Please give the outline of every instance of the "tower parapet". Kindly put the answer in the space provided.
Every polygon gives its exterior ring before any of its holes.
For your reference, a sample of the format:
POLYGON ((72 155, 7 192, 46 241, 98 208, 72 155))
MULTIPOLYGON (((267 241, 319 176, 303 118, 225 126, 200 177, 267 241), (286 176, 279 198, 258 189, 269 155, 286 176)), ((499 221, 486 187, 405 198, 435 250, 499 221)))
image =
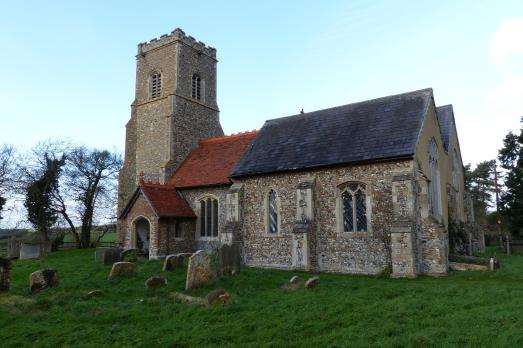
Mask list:
POLYGON ((147 42, 142 43, 138 44, 138 55, 143 55, 150 51, 176 42, 180 42, 192 48, 197 51, 210 57, 216 60, 216 49, 212 47, 206 45, 202 42, 197 40, 191 36, 186 35, 184 31, 179 28, 177 28, 169 34, 165 34, 158 38, 155 38, 147 42))

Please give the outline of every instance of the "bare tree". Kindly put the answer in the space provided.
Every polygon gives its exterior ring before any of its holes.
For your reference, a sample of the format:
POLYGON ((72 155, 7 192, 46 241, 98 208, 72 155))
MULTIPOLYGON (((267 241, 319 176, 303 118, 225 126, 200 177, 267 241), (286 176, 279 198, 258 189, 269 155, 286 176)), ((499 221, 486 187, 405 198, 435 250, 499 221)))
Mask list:
POLYGON ((7 201, 7 197, 6 196, 7 192, 12 190, 12 182, 14 177, 15 167, 14 161, 15 151, 13 146, 7 144, 3 144, 0 148, 0 219, 2 219, 1 213, 4 206, 7 201))
POLYGON ((116 184, 119 171, 123 163, 121 155, 104 150, 90 149, 83 146, 79 146, 71 150, 67 157, 67 164, 65 170, 65 183, 71 195, 70 197, 76 201, 76 211, 81 224, 79 233, 75 230, 73 232, 80 241, 80 246, 86 248, 90 246, 91 232, 93 226, 93 222, 97 214, 107 210, 107 205, 109 205, 110 211, 114 210, 115 201, 114 197, 116 190, 116 184))

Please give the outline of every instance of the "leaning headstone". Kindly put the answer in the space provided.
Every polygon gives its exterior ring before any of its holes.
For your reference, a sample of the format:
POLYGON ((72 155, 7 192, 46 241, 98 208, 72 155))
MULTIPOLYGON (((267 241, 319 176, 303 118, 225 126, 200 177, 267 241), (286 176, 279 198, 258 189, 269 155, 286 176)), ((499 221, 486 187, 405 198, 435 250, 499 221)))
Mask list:
POLYGON ((233 254, 232 249, 229 245, 225 244, 221 246, 219 254, 220 255, 221 267, 221 274, 225 274, 230 275, 232 274, 234 264, 233 263, 233 254))
POLYGON ((138 249, 127 249, 122 251, 120 257, 121 261, 128 262, 137 262, 138 260, 138 249))
POLYGON ((11 261, 8 259, 0 257, 0 292, 10 291, 9 290, 11 286, 11 281, 12 277, 11 270, 11 261))
POLYGON ((134 273, 135 264, 131 262, 117 262, 113 264, 109 277, 108 278, 108 279, 112 279, 121 277, 125 277, 132 276, 134 273))
POLYGON ((233 243, 231 247, 232 255, 232 274, 235 275, 239 273, 240 273, 241 259, 239 244, 233 243))
POLYGON ((41 257, 41 246, 40 244, 36 244, 22 243, 20 247, 20 259, 37 259, 41 257))
POLYGON ((120 262, 121 260, 120 256, 121 250, 117 248, 108 248, 105 252, 103 257, 104 265, 109 266, 110 266, 117 262, 120 262))
POLYGON ((163 271, 171 271, 177 268, 179 268, 183 267, 184 260, 185 258, 185 254, 172 254, 174 255, 169 255, 165 258, 163 266, 163 271))
POLYGON ((160 288, 168 286, 167 285, 167 281, 165 278, 157 276, 153 276, 146 280, 145 285, 145 287, 149 290, 154 291, 160 288))
POLYGON ((211 261, 211 255, 201 249, 195 253, 189 258, 189 263, 187 271, 186 282, 186 290, 192 289, 208 283, 211 278, 215 276, 215 273, 212 268, 211 261))
POLYGON ((308 279, 305 283, 305 288, 312 288, 319 284, 319 277, 315 277, 308 279))
POLYGON ((29 283, 31 292, 34 292, 49 288, 55 287, 59 284, 58 278, 58 274, 57 270, 51 269, 43 269, 32 273, 29 277, 29 283))
POLYGON ((97 248, 95 251, 95 261, 104 261, 104 256, 105 252, 109 249, 105 248, 97 248))

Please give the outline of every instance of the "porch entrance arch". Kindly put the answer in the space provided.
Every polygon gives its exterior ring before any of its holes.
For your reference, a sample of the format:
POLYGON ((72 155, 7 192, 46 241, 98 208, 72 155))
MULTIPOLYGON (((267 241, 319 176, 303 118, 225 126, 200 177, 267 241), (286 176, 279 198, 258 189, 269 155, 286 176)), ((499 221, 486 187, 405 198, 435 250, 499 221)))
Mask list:
POLYGON ((135 235, 136 235, 134 247, 140 250, 145 256, 149 257, 150 239, 150 224, 148 220, 144 218, 138 218, 134 223, 135 235))

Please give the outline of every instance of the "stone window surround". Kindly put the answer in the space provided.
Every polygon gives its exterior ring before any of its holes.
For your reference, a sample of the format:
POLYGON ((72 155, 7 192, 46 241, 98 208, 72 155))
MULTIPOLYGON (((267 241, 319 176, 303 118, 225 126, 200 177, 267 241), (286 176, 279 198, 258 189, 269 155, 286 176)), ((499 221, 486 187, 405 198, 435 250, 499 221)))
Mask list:
POLYGON ((439 151, 438 144, 435 138, 433 137, 427 142, 427 150, 429 161, 429 169, 428 186, 429 201, 430 205, 429 208, 429 212, 432 218, 434 218, 437 222, 441 223, 442 219, 442 210, 441 187, 441 172, 440 167, 441 159, 439 155, 439 151))
POLYGON ((202 76, 200 72, 196 72, 191 76, 190 81, 191 93, 191 99, 201 103, 205 103, 205 81, 202 76), (197 76, 200 80, 200 97, 199 99, 195 96, 192 94, 193 82, 195 76, 197 76))
POLYGON ((372 233, 372 186, 368 181, 351 178, 341 178, 336 186, 335 194, 336 192, 336 205, 335 209, 336 221, 336 230, 338 235, 345 238, 355 238, 367 236, 372 233), (344 231, 343 218, 343 210, 342 193, 344 192, 345 186, 352 183, 363 184, 365 187, 366 211, 367 221, 367 231, 344 231))
POLYGON ((264 219, 264 224, 265 228, 264 231, 264 235, 268 237, 279 237, 282 235, 281 226, 281 204, 280 197, 276 189, 270 188, 265 191, 263 200, 264 214, 263 213, 264 219), (269 224, 269 195, 272 190, 275 193, 276 197, 278 222, 277 220, 277 232, 273 233, 269 232, 270 225, 269 224))
POLYGON ((197 217, 196 224, 195 239, 198 241, 219 241, 221 233, 220 224, 219 214, 220 208, 220 201, 217 195, 210 194, 205 194, 196 198, 197 208, 195 213, 197 217), (209 199, 210 198, 216 200, 218 204, 218 213, 217 211, 218 217, 218 232, 217 236, 201 236, 201 224, 202 222, 200 216, 201 215, 200 208, 200 201, 209 199))
POLYGON ((163 72, 159 69, 154 69, 150 71, 147 84, 148 86, 148 92, 149 100, 156 100, 162 97, 163 95, 163 72), (160 80, 160 95, 156 96, 153 97, 152 92, 152 79, 154 74, 159 74, 160 80))

